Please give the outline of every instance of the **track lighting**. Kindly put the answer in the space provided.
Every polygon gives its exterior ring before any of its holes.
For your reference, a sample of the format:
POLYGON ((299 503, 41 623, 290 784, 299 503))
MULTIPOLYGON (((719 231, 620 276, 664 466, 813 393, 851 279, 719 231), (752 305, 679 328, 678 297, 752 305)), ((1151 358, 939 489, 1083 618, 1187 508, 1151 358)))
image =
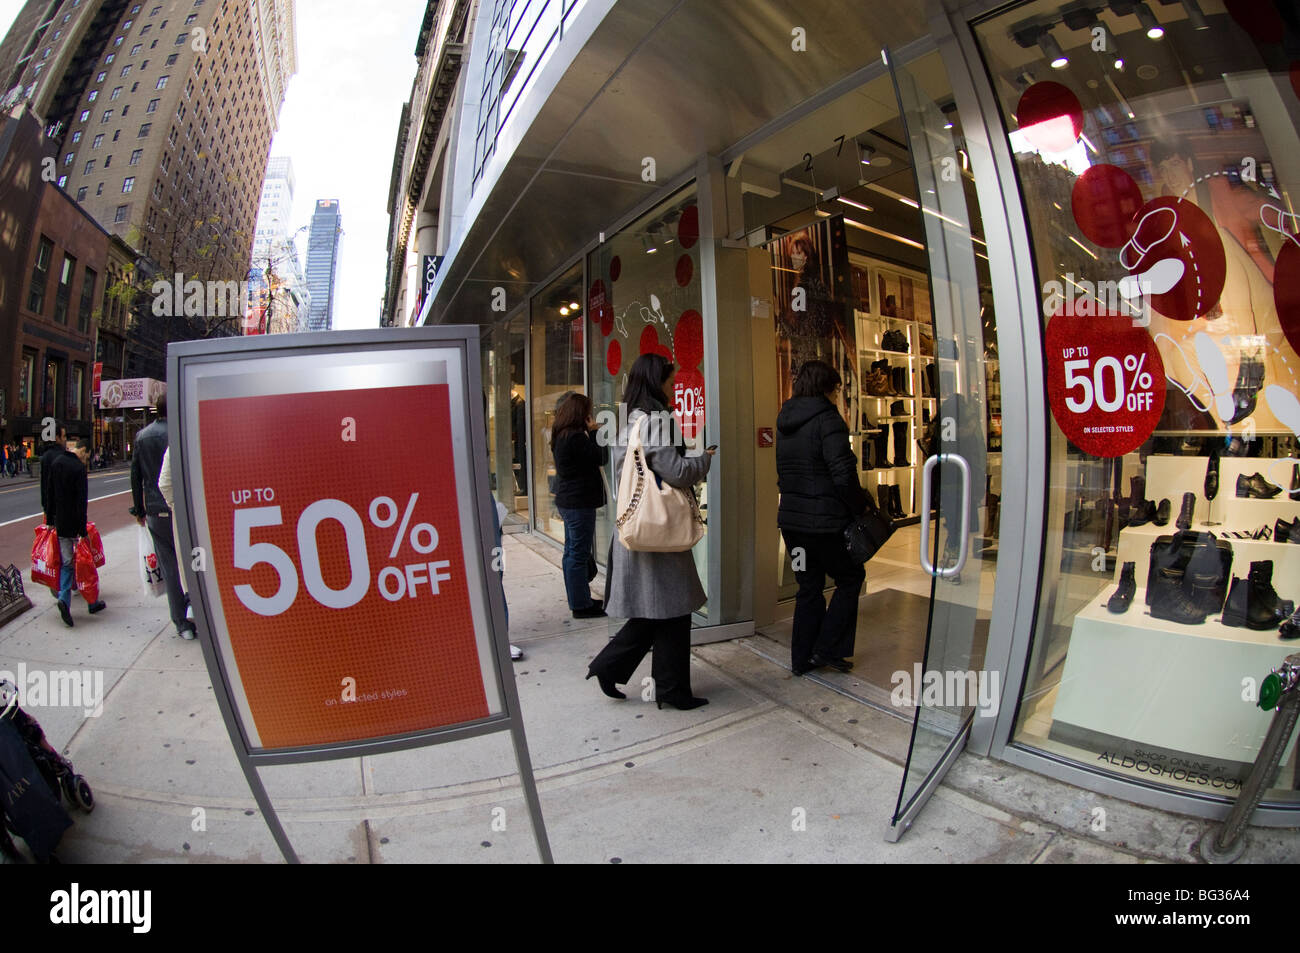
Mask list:
POLYGON ((1164 36, 1164 29, 1156 18, 1154 14, 1145 2, 1134 3, 1134 10, 1142 26, 1146 31, 1147 37, 1156 41, 1164 36))
POLYGON ((1183 4, 1189 21, 1194 29, 1198 31, 1209 29, 1209 25, 1196 0, 1183 0, 1183 4))
POLYGON ((1049 62, 1052 69, 1060 69, 1066 66, 1069 60, 1052 34, 1045 29, 1038 39, 1038 44, 1049 62))

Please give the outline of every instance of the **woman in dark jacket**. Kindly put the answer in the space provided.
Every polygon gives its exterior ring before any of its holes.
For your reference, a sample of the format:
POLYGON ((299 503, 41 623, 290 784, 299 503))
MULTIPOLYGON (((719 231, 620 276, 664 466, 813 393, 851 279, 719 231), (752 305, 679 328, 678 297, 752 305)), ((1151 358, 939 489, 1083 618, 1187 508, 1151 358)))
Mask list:
POLYGON ((847 672, 852 666, 859 596, 865 579, 865 568, 848 557, 842 530, 866 509, 866 500, 857 478, 858 461, 850 446, 848 429, 834 402, 842 382, 838 372, 824 362, 813 360, 802 364, 793 386, 793 397, 784 403, 777 418, 776 452, 780 498, 778 522, 799 583, 793 623, 792 668, 797 676, 826 665, 847 672), (822 590, 827 574, 837 585, 827 608, 822 590))
POLYGON ((595 577, 594 540, 597 509, 605 505, 606 499, 600 468, 609 462, 609 450, 596 442, 597 425, 592 417, 592 403, 584 394, 572 393, 560 403, 552 427, 551 446, 556 465, 555 502, 565 526, 565 544, 562 565, 569 606, 575 618, 593 618, 606 616, 601 601, 591 599, 589 583, 595 577))
MULTIPOLYGON (((687 710, 706 704, 708 699, 694 697, 690 682, 690 645, 691 613, 705 603, 707 598, 695 567, 692 551, 672 552, 629 551, 616 536, 612 539, 610 563, 607 572, 607 612, 629 620, 590 664, 588 678, 596 677, 605 695, 621 699, 627 697, 614 686, 628 683, 647 652, 653 648, 652 670, 657 705, 687 710)), ((680 431, 669 412, 666 394, 671 392, 674 365, 659 354, 643 354, 633 363, 624 392, 626 419, 613 450, 614 473, 620 475, 632 428, 640 428, 646 463, 657 481, 692 492, 694 485, 706 477, 714 451, 707 450, 697 455, 686 454, 680 431)))

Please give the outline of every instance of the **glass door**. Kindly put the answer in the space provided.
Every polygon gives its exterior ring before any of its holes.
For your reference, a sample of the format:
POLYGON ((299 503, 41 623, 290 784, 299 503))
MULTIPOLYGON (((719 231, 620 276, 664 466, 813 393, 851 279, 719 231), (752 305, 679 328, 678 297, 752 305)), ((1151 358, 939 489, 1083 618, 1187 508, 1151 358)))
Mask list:
POLYGON ((937 52, 902 65, 883 52, 892 76, 915 175, 930 280, 934 344, 932 356, 920 357, 920 371, 935 399, 927 423, 919 430, 916 450, 924 461, 918 480, 919 545, 913 556, 930 578, 930 608, 923 661, 906 674, 902 687, 914 706, 912 737, 896 807, 886 837, 892 841, 902 836, 963 747, 974 716, 994 714, 998 696, 983 670, 995 572, 1000 444, 1000 408, 996 405, 997 383, 996 327, 989 293, 990 278, 970 167, 945 70, 937 52))

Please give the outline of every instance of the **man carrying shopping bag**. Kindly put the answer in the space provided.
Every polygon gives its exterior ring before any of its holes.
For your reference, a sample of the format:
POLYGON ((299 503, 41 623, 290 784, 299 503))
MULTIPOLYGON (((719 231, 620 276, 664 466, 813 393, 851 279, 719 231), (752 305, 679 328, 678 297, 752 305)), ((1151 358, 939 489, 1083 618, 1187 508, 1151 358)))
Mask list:
POLYGON ((141 526, 147 526, 166 587, 171 618, 181 639, 191 640, 196 637, 196 625, 186 616, 190 598, 184 591, 175 551, 171 511, 159 488, 159 478, 168 444, 166 394, 157 400, 157 419, 137 434, 131 466, 131 481, 134 507, 130 511, 141 526))
MULTIPOLYGON (((60 569, 58 601, 59 612, 65 624, 70 627, 74 625, 70 609, 72 592, 76 583, 76 543, 87 535, 88 476, 84 458, 89 452, 83 437, 69 441, 73 449, 66 448, 51 461, 48 485, 52 522, 59 539, 62 564, 60 569)), ((106 607, 103 600, 97 599, 89 604, 88 611, 94 615, 106 607)))

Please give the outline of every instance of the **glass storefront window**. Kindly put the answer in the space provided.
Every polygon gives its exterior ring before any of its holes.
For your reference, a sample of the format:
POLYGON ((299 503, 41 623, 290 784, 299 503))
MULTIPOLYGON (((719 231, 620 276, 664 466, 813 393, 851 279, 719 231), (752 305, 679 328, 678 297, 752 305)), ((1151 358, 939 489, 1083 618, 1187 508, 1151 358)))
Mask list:
MULTIPOLYGON (((1014 740, 1104 770, 1183 792, 1236 796, 1272 719, 1255 705, 1255 686, 1293 650, 1285 623, 1300 593, 1300 531, 1300 357, 1300 227, 1292 199, 1300 183, 1300 74, 1287 26, 1271 4, 1140 3, 1121 16, 1114 6, 1028 2, 975 25, 1002 110, 1023 191, 1043 304, 1045 374, 1051 411, 1046 554, 1037 626, 1014 740)), ((1293 744, 1265 801, 1296 803, 1297 758, 1293 744)))
POLYGON ((536 528, 557 541, 563 541, 564 527, 554 500, 555 463, 550 444, 551 426, 560 402, 571 392, 585 393, 584 374, 586 325, 582 304, 583 265, 580 261, 533 298, 531 304, 531 336, 532 360, 530 397, 531 401, 534 493, 536 528))
MULTIPOLYGON (((616 421, 627 373, 639 354, 657 352, 671 359, 677 367, 674 392, 669 396, 688 447, 706 442, 705 357, 702 312, 699 229, 694 183, 669 198, 595 250, 588 258, 588 284, 584 302, 591 342, 588 352, 592 402, 599 421, 604 413, 616 421)), ((611 537, 610 506, 598 512, 596 539, 597 560, 605 562, 611 537)), ((708 532, 693 551, 701 582, 708 588, 708 532)), ((707 520, 708 499, 703 484, 696 489, 707 520)), ((610 466, 609 485, 616 490, 618 479, 610 466)))

